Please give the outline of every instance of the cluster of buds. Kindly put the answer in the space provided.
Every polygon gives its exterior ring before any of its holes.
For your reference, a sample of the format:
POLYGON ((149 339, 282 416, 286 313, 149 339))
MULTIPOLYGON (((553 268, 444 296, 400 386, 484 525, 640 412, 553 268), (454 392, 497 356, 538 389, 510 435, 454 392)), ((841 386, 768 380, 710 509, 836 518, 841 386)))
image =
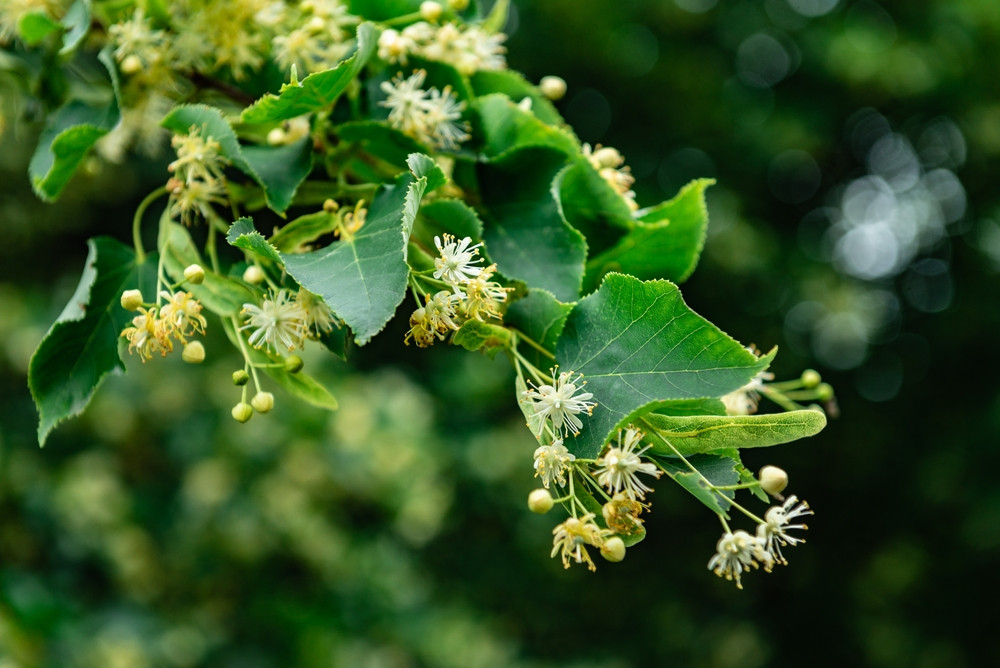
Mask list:
POLYGON ((496 264, 485 267, 478 266, 482 259, 477 256, 483 244, 473 244, 470 236, 457 241, 452 235, 446 234, 433 240, 440 254, 435 260, 434 278, 445 283, 449 289, 439 291, 432 295, 425 295, 425 304, 417 308, 410 317, 410 328, 403 341, 408 344, 411 338, 418 347, 428 347, 438 340, 443 340, 450 333, 458 330, 463 322, 470 320, 501 319, 500 304, 506 301, 507 293, 512 289, 503 287, 492 279, 496 270, 496 264))
MULTIPOLYGON (((760 372, 748 383, 742 387, 721 397, 727 413, 735 416, 756 414, 761 396, 766 396, 786 410, 803 409, 806 402, 822 402, 827 413, 836 415, 837 409, 832 386, 823 382, 819 373, 811 369, 807 369, 796 379, 774 383, 764 383, 774 379, 774 374, 764 371, 760 372)), ((750 352, 757 354, 756 348, 750 347, 750 352)))
POLYGON ((121 297, 121 306, 127 310, 139 312, 132 320, 132 325, 124 329, 120 335, 129 341, 128 351, 138 355, 144 363, 158 353, 164 357, 173 351, 175 340, 183 345, 182 359, 190 363, 201 363, 206 356, 202 342, 187 340, 195 334, 204 334, 207 320, 201 315, 202 305, 189 292, 179 291, 172 294, 166 291, 160 291, 160 304, 146 306, 140 291, 133 289, 124 291, 121 297))
POLYGON ((589 144, 583 144, 583 154, 600 175, 618 194, 622 196, 631 210, 636 210, 638 206, 635 200, 635 192, 631 189, 635 180, 631 173, 630 168, 624 164, 625 160, 621 153, 615 148, 598 145, 593 150, 589 144))
POLYGON ((426 77, 426 70, 417 70, 405 79, 400 75, 381 84, 381 88, 386 94, 386 99, 378 104, 389 109, 388 122, 395 128, 418 141, 432 146, 437 149, 450 150, 469 139, 468 124, 460 119, 466 105, 460 101, 448 85, 442 91, 432 87, 426 90, 422 87, 426 77))
POLYGON ((221 144, 209 136, 201 137, 201 129, 193 125, 187 135, 174 135, 171 141, 178 158, 167 166, 172 175, 166 186, 170 196, 170 214, 188 225, 194 222, 195 214, 205 219, 212 214, 212 205, 226 203, 225 180, 223 170, 228 161, 221 153, 221 144))
MULTIPOLYGON (((383 31, 378 42, 378 53, 380 58, 390 63, 406 64, 410 55, 430 60, 450 64, 463 74, 470 75, 479 70, 500 70, 506 68, 504 41, 507 37, 500 33, 489 33, 475 25, 460 26, 453 23, 434 25, 424 20, 410 25, 401 31, 390 29, 383 31)), ((434 3, 423 3, 426 7, 425 18, 437 20, 441 13, 435 11, 434 3)))

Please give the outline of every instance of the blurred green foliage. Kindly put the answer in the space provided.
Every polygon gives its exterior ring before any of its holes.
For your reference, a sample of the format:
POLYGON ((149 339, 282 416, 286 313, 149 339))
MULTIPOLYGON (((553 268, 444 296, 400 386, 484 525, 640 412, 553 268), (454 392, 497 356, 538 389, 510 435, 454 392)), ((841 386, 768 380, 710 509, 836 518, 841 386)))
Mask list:
POLYGON ((227 418, 235 393, 220 331, 210 332, 208 364, 198 369, 161 359, 109 381, 83 418, 69 422, 41 452, 34 441, 35 417, 24 379, 30 352, 71 293, 85 255, 84 238, 101 233, 123 237, 137 201, 162 178, 165 163, 89 164, 56 205, 41 205, 31 194, 25 167, 39 129, 31 108, 12 109, 5 95, 0 206, 5 235, 0 268, 0 666, 241 666, 749 666, 786 665, 967 666, 1000 663, 992 622, 1000 545, 1000 394, 996 385, 1000 201, 991 185, 1000 142, 1000 101, 993 83, 1000 35, 1000 8, 994 0, 936 0, 926 3, 819 0, 575 2, 516 3, 508 59, 532 80, 558 73, 570 84, 560 108, 584 139, 621 148, 637 178, 639 202, 659 201, 694 176, 719 179, 710 194, 711 228, 703 262, 683 290, 689 304, 741 340, 781 346, 779 378, 815 364, 837 388, 843 416, 807 445, 745 456, 751 468, 776 460, 791 473, 792 488, 816 509, 806 545, 791 552, 792 565, 736 590, 704 569, 718 536, 699 505, 671 485, 659 483, 646 538, 620 565, 602 563, 594 575, 549 561, 551 519, 525 512, 534 444, 510 400, 512 383, 501 364, 457 350, 429 350, 416 367, 385 370, 401 358, 401 332, 381 336, 346 363, 317 358, 305 361, 332 388, 342 407, 332 415, 287 401, 278 391, 275 412, 239 426, 227 418), (876 119, 917 147, 933 120, 945 118, 961 131, 964 158, 949 163, 967 198, 964 214, 897 272, 869 279, 845 273, 821 242, 831 222, 817 214, 842 202, 846 186, 871 172, 871 154, 857 147, 859 120, 876 119), (830 366, 804 331, 824 320, 863 332, 855 363, 830 366), (941 265, 951 288, 938 303, 920 294, 941 265))

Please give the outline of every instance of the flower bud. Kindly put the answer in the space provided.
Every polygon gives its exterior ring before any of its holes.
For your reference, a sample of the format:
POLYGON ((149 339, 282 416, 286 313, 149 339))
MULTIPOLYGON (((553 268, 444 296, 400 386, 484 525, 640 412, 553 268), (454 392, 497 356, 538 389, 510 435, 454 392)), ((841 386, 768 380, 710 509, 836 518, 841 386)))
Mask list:
POLYGON ((468 8, 469 4, 469 0, 449 0, 448 5, 453 9, 457 11, 463 11, 468 8))
POLYGON ((195 364, 203 362, 206 355, 203 344, 199 341, 190 341, 184 345, 182 352, 182 360, 188 363, 195 364))
POLYGON ((192 264, 185 268, 184 273, 185 280, 194 285, 199 285, 203 283, 205 278, 205 271, 201 265, 197 264, 192 264))
POLYGON ((596 162, 604 168, 617 168, 624 163, 624 158, 618 150, 612 147, 603 147, 598 149, 593 153, 593 157, 596 162))
POLYGON ((249 374, 244 370, 237 370, 232 373, 232 380, 233 384, 237 386, 241 386, 246 385, 249 380, 249 374))
POLYGON ((232 416, 237 422, 244 423, 248 421, 253 416, 253 408, 248 404, 244 402, 240 402, 233 407, 231 412, 232 416))
POLYGON ((761 488, 767 493, 772 496, 778 495, 787 487, 788 481, 788 476, 787 472, 780 468, 772 465, 767 465, 762 468, 758 475, 761 488))
POLYGON ((334 200, 329 198, 324 201, 323 206, 324 212, 328 213, 332 213, 336 212, 339 208, 339 204, 334 200))
POLYGON ((810 389, 817 387, 821 381, 821 377, 819 373, 812 369, 807 369, 801 374, 800 381, 805 388, 810 389))
POLYGON ((124 74, 131 75, 135 74, 143 69, 143 65, 141 60, 136 54, 130 54, 123 59, 120 65, 120 69, 124 74))
POLYGON ((550 75, 542 78, 539 84, 540 91, 549 99, 555 101, 562 99, 565 95, 567 91, 567 85, 564 79, 555 75, 550 75))
POLYGON ((600 548, 600 552, 603 558, 610 562, 620 562, 625 558, 626 547, 623 540, 619 536, 614 536, 604 541, 600 548))
POLYGON ((831 385, 827 383, 822 383, 816 387, 817 397, 820 401, 828 401, 834 398, 834 391, 831 385))
POLYGON ((249 265, 242 276, 243 280, 251 284, 259 284, 265 280, 265 275, 262 269, 256 265, 249 265))
POLYGON ((277 127, 269 131, 267 135, 267 143, 272 146, 282 145, 286 143, 287 135, 284 129, 277 127))
POLYGON ((303 360, 297 355, 291 355, 285 358, 284 366, 286 371, 293 374, 298 373, 304 366, 303 360))
POLYGON ((121 296, 121 306, 125 309, 131 311, 137 310, 144 302, 141 291, 137 289, 131 289, 123 292, 121 296))
POLYGON ((257 392, 251 401, 252 408, 260 413, 266 413, 273 409, 274 403, 274 398, 272 393, 268 392, 257 392))
POLYGON ((528 506, 531 511, 538 514, 545 514, 553 507, 554 503, 549 491, 543 488, 539 488, 532 491, 528 497, 528 506))
POLYGON ((440 3, 428 0, 421 3, 419 8, 419 12, 422 18, 426 21, 434 23, 439 19, 443 11, 443 8, 440 3))

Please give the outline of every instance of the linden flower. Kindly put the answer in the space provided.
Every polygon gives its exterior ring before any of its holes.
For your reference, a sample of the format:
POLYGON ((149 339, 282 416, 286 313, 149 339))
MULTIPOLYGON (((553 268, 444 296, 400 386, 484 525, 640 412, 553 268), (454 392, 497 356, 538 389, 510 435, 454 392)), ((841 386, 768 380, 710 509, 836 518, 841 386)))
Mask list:
POLYGON ((183 341, 183 337, 190 336, 197 332, 203 334, 207 323, 205 317, 201 315, 202 305, 188 292, 178 291, 172 296, 166 291, 161 291, 160 295, 166 302, 160 311, 160 316, 179 336, 183 341))
POLYGON ((787 561, 781 553, 781 546, 793 546, 799 543, 805 543, 804 539, 789 535, 787 531, 792 529, 803 530, 809 528, 804 524, 789 524, 797 518, 814 514, 805 501, 798 503, 796 495, 792 495, 787 498, 782 506, 771 507, 765 514, 765 522, 759 525, 757 529, 757 539, 766 551, 776 562, 787 565, 787 561))
POLYGON ((758 568, 762 563, 766 571, 770 571, 773 564, 772 556, 764 550, 757 538, 741 530, 734 532, 726 532, 717 543, 717 552, 708 563, 708 568, 718 576, 735 582, 738 588, 742 589, 741 576, 743 572, 751 568, 758 568))
POLYGON ((279 346, 291 351, 302 345, 306 332, 307 313, 298 302, 289 296, 287 290, 282 289, 264 298, 260 305, 245 303, 243 311, 249 319, 239 330, 252 329, 249 339, 249 344, 258 349, 266 345, 277 353, 279 346))
POLYGON ((462 286, 465 292, 464 313, 468 318, 483 321, 483 316, 499 319, 501 318, 498 308, 498 304, 506 301, 507 294, 513 288, 504 288, 498 283, 490 280, 496 269, 495 264, 483 269, 479 275, 470 279, 462 286))
POLYGON ((426 296, 426 305, 415 310, 410 319, 411 328, 404 338, 404 343, 408 344, 411 338, 415 341, 416 345, 421 348, 431 346, 436 339, 443 340, 449 331, 454 331, 460 328, 456 320, 458 316, 457 310, 463 299, 463 295, 447 291, 440 291, 433 296, 426 296))
POLYGON ((575 460, 575 456, 563 445, 563 439, 556 439, 550 445, 538 447, 534 453, 534 462, 535 476, 541 478, 543 486, 548 489, 553 482, 561 486, 566 484, 565 474, 570 470, 570 464, 575 460))
POLYGON ((590 571, 596 571, 596 567, 585 547, 589 545, 599 547, 603 544, 605 538, 612 533, 606 529, 600 528, 594 521, 594 513, 588 513, 581 518, 571 517, 553 529, 554 546, 550 556, 554 557, 560 552, 564 568, 569 568, 571 559, 578 563, 586 563, 590 571))
POLYGON ((642 462, 641 456, 650 446, 638 450, 643 434, 635 429, 629 428, 618 432, 618 447, 613 447, 602 457, 597 460, 595 474, 597 481, 611 493, 617 495, 620 491, 633 500, 645 498, 645 492, 653 491, 639 479, 637 473, 643 473, 657 478, 662 474, 652 462, 642 462))
POLYGON ((301 307, 305 314, 306 331, 315 338, 319 338, 322 334, 330 332, 334 326, 336 319, 332 311, 322 299, 304 288, 300 288, 294 300, 301 307))
POLYGON ((166 324, 158 315, 156 308, 147 309, 140 307, 136 310, 140 313, 132 319, 132 326, 126 328, 121 332, 121 336, 129 340, 129 353, 136 353, 143 362, 151 359, 154 353, 158 352, 164 357, 173 350, 173 345, 169 337, 166 324))
POLYGON ((774 375, 768 372, 762 371, 755 376, 748 384, 722 397, 721 400, 725 406, 728 415, 748 415, 756 413, 760 396, 760 392, 763 387, 763 381, 773 379, 774 375))
POLYGON ((618 534, 630 535, 641 529, 643 521, 639 516, 643 507, 639 502, 626 496, 622 493, 615 493, 611 500, 602 506, 602 514, 609 529, 618 534))
POLYGON ((433 274, 434 278, 442 279, 454 285, 461 285, 478 276, 484 271, 481 267, 472 266, 477 262, 481 262, 482 258, 476 258, 482 245, 481 243, 473 245, 470 236, 457 241, 452 235, 445 233, 442 238, 435 236, 434 241, 440 255, 434 261, 436 269, 433 274))
POLYGON ((379 104, 390 109, 388 120, 393 127, 423 143, 442 149, 453 149, 459 143, 468 139, 467 126, 460 121, 465 102, 460 102, 448 86, 442 92, 434 88, 425 91, 422 86, 426 77, 426 71, 419 69, 406 79, 396 77, 390 82, 382 82, 381 87, 388 97, 379 104))
POLYGON ((556 378, 554 368, 552 374, 553 384, 544 384, 534 389, 523 391, 523 397, 534 402, 535 415, 543 418, 539 426, 538 437, 542 433, 546 419, 551 419, 554 431, 562 431, 564 437, 569 433, 578 434, 583 424, 578 414, 585 411, 590 415, 597 403, 589 400, 594 396, 590 393, 581 391, 583 383, 578 379, 580 387, 572 379, 574 372, 563 372, 556 378))

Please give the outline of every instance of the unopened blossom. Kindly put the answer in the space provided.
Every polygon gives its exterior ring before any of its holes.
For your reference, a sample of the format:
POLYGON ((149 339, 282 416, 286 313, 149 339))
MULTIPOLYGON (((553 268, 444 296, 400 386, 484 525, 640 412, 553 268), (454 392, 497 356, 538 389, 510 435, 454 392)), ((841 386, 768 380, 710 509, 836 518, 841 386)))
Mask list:
POLYGON ((472 244, 472 240, 469 236, 458 240, 453 236, 446 233, 442 237, 435 236, 434 241, 440 255, 434 259, 435 269, 433 274, 434 278, 442 279, 454 285, 460 285, 479 275, 484 269, 475 265, 483 260, 477 257, 482 244, 472 244))
POLYGON ((554 528, 553 549, 550 556, 554 557, 560 553, 564 568, 569 568, 571 559, 577 563, 586 563, 590 571, 595 571, 596 567, 585 546, 601 547, 605 539, 610 536, 611 532, 598 526, 594 521, 594 513, 588 513, 580 518, 571 517, 554 528))
POLYGON ((762 371, 755 376, 751 381, 744 386, 722 397, 721 400, 725 406, 728 415, 748 415, 756 413, 761 392, 765 380, 773 380, 773 373, 762 371))
POLYGON ((290 297, 287 290, 281 289, 270 294, 261 301, 260 305, 245 302, 243 312, 248 320, 239 330, 252 330, 249 336, 249 343, 256 348, 267 346, 276 352, 281 348, 291 351, 301 346, 306 334, 306 312, 294 298, 290 297))
POLYGON ((534 453, 534 462, 535 476, 541 478, 544 488, 548 489, 553 482, 561 486, 566 485, 566 475, 570 470, 575 457, 563 444, 563 439, 555 439, 551 444, 538 447, 534 453))
POLYGON ((757 527, 757 538, 767 553, 778 563, 788 564, 781 552, 781 546, 793 546, 799 543, 804 543, 805 539, 789 535, 788 530, 805 530, 809 528, 804 524, 792 524, 791 522, 801 517, 814 514, 805 501, 799 503, 795 495, 790 495, 782 505, 771 507, 765 514, 765 521, 757 527))
POLYGON ((741 576, 743 572, 763 565, 765 570, 770 571, 773 564, 773 560, 770 554, 764 550, 763 546, 757 538, 742 530, 738 530, 734 532, 726 532, 717 543, 717 553, 709 560, 708 567, 718 576, 735 582, 738 588, 742 589, 741 576))
POLYGON ((552 384, 543 384, 537 387, 523 392, 523 397, 532 401, 535 415, 541 417, 538 434, 540 436, 544 428, 545 420, 551 420, 553 429, 565 436, 571 432, 576 436, 584 425, 578 414, 582 412, 591 413, 596 404, 592 399, 592 393, 582 391, 583 381, 580 375, 574 380, 574 372, 563 372, 556 377, 556 370, 552 369, 552 384))
POLYGON ((638 474, 641 473, 658 478, 662 474, 652 462, 642 462, 641 455, 651 446, 636 450, 640 446, 643 433, 635 429, 619 430, 617 447, 612 447, 596 461, 597 468, 594 472, 597 481, 612 494, 624 493, 631 500, 644 499, 645 493, 653 490, 639 479, 638 474))

